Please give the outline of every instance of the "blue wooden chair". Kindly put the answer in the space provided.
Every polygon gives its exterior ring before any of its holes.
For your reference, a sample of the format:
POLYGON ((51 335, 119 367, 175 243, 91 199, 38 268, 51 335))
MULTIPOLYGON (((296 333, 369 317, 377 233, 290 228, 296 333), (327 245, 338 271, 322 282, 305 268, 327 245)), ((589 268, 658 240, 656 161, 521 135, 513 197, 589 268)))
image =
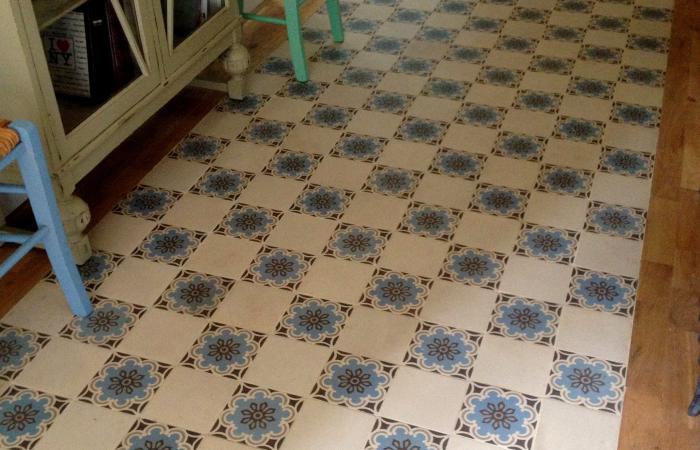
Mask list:
MULTIPOLYGON (((308 81, 308 71, 303 41, 299 7, 303 4, 304 0, 284 0, 284 4, 285 18, 273 17, 243 12, 243 0, 237 0, 240 13, 242 17, 246 19, 286 26, 290 49, 291 56, 296 78, 299 82, 304 82, 308 81)), ((339 0, 325 0, 328 13, 333 41, 337 43, 343 42, 344 36, 339 0)))
POLYGON ((59 283, 67 299, 73 313, 80 316, 86 316, 93 310, 84 287, 68 244, 53 191, 40 140, 36 127, 30 122, 18 121, 10 123, 8 129, 7 122, 0 121, 0 172, 16 161, 25 185, 4 184, 0 183, 0 193, 24 194, 28 197, 38 228, 35 233, 12 233, 0 231, 0 242, 8 242, 20 245, 10 256, 0 263, 0 277, 4 276, 13 266, 35 246, 43 244, 59 283))

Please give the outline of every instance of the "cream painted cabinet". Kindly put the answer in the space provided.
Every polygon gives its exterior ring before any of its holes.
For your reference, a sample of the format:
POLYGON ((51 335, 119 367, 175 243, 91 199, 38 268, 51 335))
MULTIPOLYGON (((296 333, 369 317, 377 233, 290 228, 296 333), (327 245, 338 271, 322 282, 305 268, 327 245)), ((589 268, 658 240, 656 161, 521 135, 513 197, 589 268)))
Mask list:
MULTIPOLYGON (((91 219, 85 203, 73 194, 76 184, 120 143, 214 60, 220 56, 229 75, 228 90, 231 97, 241 97, 243 88, 243 75, 248 65, 248 54, 240 42, 241 20, 234 0, 1 0, 0 5, 0 117, 30 120, 39 125, 70 243, 78 262, 84 261, 91 253, 89 242, 83 231, 91 219), (109 25, 108 32, 98 27, 109 25), (104 43, 103 48, 94 43, 104 43)), ((9 178, 18 176, 10 171, 9 178)))

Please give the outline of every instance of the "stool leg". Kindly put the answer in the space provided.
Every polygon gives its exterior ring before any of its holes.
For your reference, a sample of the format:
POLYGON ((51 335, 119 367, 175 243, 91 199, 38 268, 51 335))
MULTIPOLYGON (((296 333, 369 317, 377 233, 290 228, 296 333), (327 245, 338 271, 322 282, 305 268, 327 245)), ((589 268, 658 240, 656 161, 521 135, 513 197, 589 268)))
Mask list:
POLYGON ((299 5, 297 0, 284 0, 285 15, 285 19, 291 56, 295 72, 296 79, 301 82, 306 82, 308 79, 308 71, 303 41, 300 16, 299 11, 299 5))
POLYGON ((332 35, 334 42, 338 43, 342 43, 344 40, 344 32, 342 22, 342 18, 339 4, 339 0, 326 0, 326 5, 329 17, 332 35))
POLYGON ((70 251, 52 188, 50 179, 41 148, 41 143, 36 129, 33 124, 26 122, 14 122, 10 125, 20 134, 22 144, 26 147, 17 159, 31 206, 38 226, 47 228, 47 232, 44 242, 45 248, 59 283, 67 299, 73 313, 80 316, 86 316, 93 310, 84 287, 73 257, 70 251))

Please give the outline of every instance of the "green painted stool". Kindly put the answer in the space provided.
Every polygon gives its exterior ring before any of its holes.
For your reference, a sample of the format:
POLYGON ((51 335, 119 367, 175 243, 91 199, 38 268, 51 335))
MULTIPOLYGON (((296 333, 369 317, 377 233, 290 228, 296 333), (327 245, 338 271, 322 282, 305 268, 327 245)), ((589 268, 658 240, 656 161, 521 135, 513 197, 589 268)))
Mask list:
MULTIPOLYGON (((241 16, 246 19, 286 26, 292 61, 294 67, 296 79, 301 82, 308 82, 308 72, 303 41, 299 8, 303 3, 304 0, 284 0, 285 17, 281 18, 266 16, 243 12, 243 0, 237 0, 241 16)), ((332 33, 333 41, 337 43, 343 42, 344 36, 339 0, 326 0, 326 4, 332 33)))

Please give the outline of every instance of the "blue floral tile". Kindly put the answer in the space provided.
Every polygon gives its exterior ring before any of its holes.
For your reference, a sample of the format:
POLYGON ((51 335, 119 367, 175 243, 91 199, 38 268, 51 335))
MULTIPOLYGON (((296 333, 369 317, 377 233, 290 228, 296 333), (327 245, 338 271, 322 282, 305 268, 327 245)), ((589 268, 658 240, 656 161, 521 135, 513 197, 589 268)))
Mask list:
POLYGON ((265 246, 264 245, 247 270, 242 277, 243 280, 252 281, 262 284, 284 289, 291 290, 295 289, 300 284, 302 279, 315 259, 313 256, 292 251, 265 246))
POLYGON ((659 108, 641 105, 618 102, 614 102, 611 117, 612 122, 641 126, 651 128, 657 128, 660 124, 661 112, 659 108))
POLYGON ((578 58, 585 61, 591 61, 612 64, 620 64, 622 59, 623 50, 618 48, 585 44, 581 46, 578 58))
POLYGON ((593 201, 589 205, 586 221, 583 228, 588 231, 636 240, 642 240, 644 236, 644 232, 646 223, 646 211, 641 209, 622 206, 593 201))
POLYGON ((282 76, 292 76, 294 73, 294 69, 291 60, 287 58, 282 58, 273 56, 266 59, 260 66, 257 71, 259 73, 282 76))
POLYGON ((343 72, 336 81, 336 83, 343 85, 360 87, 372 89, 377 87, 384 75, 384 72, 367 68, 349 67, 343 71, 343 72))
POLYGON ((404 114, 416 97, 395 92, 379 91, 375 91, 370 97, 364 105, 364 109, 368 110, 384 112, 395 114, 404 114))
POLYGON ((339 219, 344 213, 351 200, 355 196, 353 192, 337 188, 321 186, 313 184, 309 184, 299 196, 290 209, 292 211, 330 219, 339 219))
POLYGON ((505 25, 505 20, 490 17, 472 16, 468 20, 464 28, 471 31, 485 32, 492 33, 499 33, 505 25))
POLYGON ((149 233, 132 255, 141 258, 177 266, 180 266, 184 264, 207 234, 201 232, 188 230, 163 224, 159 224, 156 228, 149 233))
POLYGON ((343 25, 346 30, 355 33, 368 34, 372 34, 378 29, 382 22, 366 18, 351 18, 344 21, 343 25))
POLYGON ((484 183, 478 184, 469 206, 469 210, 500 216, 518 219, 522 219, 530 194, 524 190, 510 188, 497 186, 484 183))
POLYGON ((583 42, 586 32, 586 28, 581 28, 565 26, 562 26, 550 24, 547 27, 543 36, 544 39, 551 40, 578 43, 583 42))
POLYGON ((295 179, 305 181, 309 178, 318 165, 322 158, 322 155, 286 150, 279 150, 273 157, 262 172, 269 175, 295 179))
MULTIPOLYGON (((353 14, 360 4, 360 2, 349 2, 343 1, 339 3, 340 11, 342 18, 348 18, 353 14)), ((321 14, 327 15, 328 13, 327 5, 323 4, 318 11, 321 14)))
POLYGON ((430 172, 454 177, 467 179, 472 181, 478 179, 486 161, 486 156, 484 155, 446 149, 439 149, 430 167, 430 172))
POLYGON ((639 50, 648 52, 663 53, 668 53, 669 49, 669 39, 656 36, 649 36, 632 34, 628 36, 627 47, 628 49, 639 50))
POLYGON ((233 285, 235 281, 225 278, 197 273, 192 271, 184 270, 176 277, 153 305, 160 309, 189 314, 194 316, 207 318, 212 316, 225 296, 233 285))
POLYGON ((489 334, 517 339, 517 340, 551 346, 555 344, 556 335, 562 310, 562 306, 546 302, 542 302, 506 294, 499 294, 487 330, 489 334))
POLYGON ((538 44, 538 40, 521 36, 517 36, 501 35, 496 42, 495 48, 501 50, 526 54, 533 54, 538 44))
POLYGON ((348 63, 357 54, 357 50, 354 50, 342 47, 330 46, 322 46, 316 53, 309 58, 310 61, 315 62, 320 62, 329 64, 344 65, 348 63))
POLYGON ((236 139, 240 141, 276 146, 280 144, 295 125, 293 123, 257 118, 256 116, 248 125, 237 137, 236 139))
POLYGON ((499 285, 504 271, 507 258, 504 254, 476 249, 454 244, 450 248, 439 274, 440 279, 491 289, 496 289, 499 285))
POLYGON ((448 438, 445 434, 392 420, 379 417, 375 423, 368 441, 365 446, 365 450, 446 450, 447 446, 448 438))
POLYGON ((439 206, 429 205, 416 202, 412 202, 409 206, 400 224, 398 229, 405 232, 447 241, 451 239, 463 214, 462 211, 439 206))
POLYGON ((249 206, 238 202, 214 230, 214 233, 224 235, 248 239, 259 242, 263 242, 282 216, 282 212, 272 210, 260 207, 249 206))
POLYGON ((557 113, 561 104, 562 96, 563 95, 549 92, 530 90, 522 90, 518 92, 513 105, 516 109, 524 109, 538 112, 553 113, 557 113))
POLYGON ((216 106, 216 111, 242 114, 247 115, 255 115, 265 103, 269 100, 270 96, 261 94, 250 94, 244 96, 240 99, 232 99, 227 96, 216 106))
POLYGON ((608 312, 625 317, 632 317, 636 300, 636 294, 639 283, 636 279, 575 267, 566 300, 569 304, 592 310, 608 312))
POLYGON ((168 425, 164 425, 147 419, 139 419, 134 423, 129 431, 122 441, 117 450, 195 450, 200 444, 203 438, 201 434, 168 425))
POLYGON ((501 67, 495 67, 486 65, 488 66, 483 66, 477 77, 477 82, 507 87, 516 88, 520 83, 525 72, 518 70, 501 67))
POLYGON ((524 7, 515 7, 511 13, 510 19, 519 21, 536 23, 541 24, 545 24, 548 22, 551 12, 551 11, 547 9, 543 9, 524 7))
POLYGON ((405 198, 411 197, 416 188, 421 177, 421 173, 404 169, 394 168, 382 166, 376 166, 370 174, 363 188, 364 191, 405 198))
POLYGON ((169 155, 170 158, 181 159, 209 164, 213 162, 223 149, 230 144, 230 140, 226 139, 202 135, 191 133, 172 150, 169 155))
POLYGON ((133 190, 113 209, 114 213, 121 214, 151 220, 159 220, 165 215, 175 202, 182 197, 182 193, 163 189, 159 189, 146 186, 138 186, 133 190))
POLYGON ((401 53, 410 42, 406 39, 389 36, 376 35, 371 38, 364 49, 365 51, 386 54, 393 55, 397 55, 401 53))
POLYGON ((456 120, 457 122, 477 126, 482 126, 496 129, 500 127, 505 117, 507 110, 506 108, 480 104, 468 103, 464 103, 457 115, 456 120))
POLYGON ((522 228, 516 244, 516 254, 542 259, 548 261, 567 264, 572 262, 575 254, 577 244, 579 237, 579 233, 567 230, 525 223, 522 228))
POLYGON ((515 5, 517 0, 480 0, 481 3, 502 6, 513 6, 515 5))
POLYGON ((460 81, 440 78, 433 78, 431 77, 422 89, 421 94, 427 96, 452 99, 453 100, 462 100, 465 96, 469 87, 468 83, 460 81))
POLYGON ((352 118, 356 109, 330 105, 317 104, 308 112, 306 118, 301 122, 308 125, 313 125, 335 129, 344 129, 352 118))
POLYGON ((339 351, 334 351, 318 380, 311 393, 312 397, 332 403, 342 405, 372 414, 376 414, 380 409, 389 386, 397 370, 397 366, 389 363, 353 355, 339 351))
POLYGON ((593 14, 590 19, 589 26, 590 29, 621 33, 627 33, 630 26, 630 19, 625 17, 613 16, 608 16, 593 14))
POLYGON ((299 294, 294 299, 276 327, 276 334, 282 336, 329 347, 334 346, 352 311, 352 306, 315 298, 299 294))
POLYGON ((323 252, 324 255, 360 262, 370 263, 371 264, 376 263, 391 234, 386 231, 342 223, 337 226, 323 252))
POLYGON ((426 278, 398 272, 390 271, 379 267, 371 278, 359 303, 381 310, 417 317, 420 313, 427 297, 428 292, 432 284, 431 280, 426 278))
POLYGON ((302 405, 302 398, 294 395, 282 393, 248 384, 242 383, 236 389, 231 399, 211 430, 211 434, 233 441, 243 443, 252 447, 268 450, 275 450, 280 448, 302 405))
POLYGON ((396 7, 399 2, 399 0, 365 0, 365 4, 366 3, 379 6, 385 6, 396 7))
POLYGON ((603 122, 578 118, 563 116, 559 116, 555 127, 554 136, 561 139, 569 140, 586 143, 597 144, 601 142, 605 125, 603 122))
POLYGON ((0 446, 9 449, 32 449, 39 440, 49 429, 57 418, 65 409, 69 403, 68 399, 37 391, 11 385, 0 396, 0 433, 0 446))
POLYGON ((457 34, 457 30, 452 29, 448 28, 429 26, 423 26, 415 36, 415 39, 429 41, 447 43, 451 42, 455 38, 457 34))
POLYGON ((169 365, 115 352, 107 361, 85 388, 81 392, 78 398, 83 401, 89 402, 97 405, 133 414, 139 414, 145 407, 173 368, 169 365))
POLYGON ((100 297, 96 297, 93 302, 93 312, 89 315, 84 317, 74 316, 70 322, 59 332, 60 336, 109 349, 115 348, 123 339, 139 319, 146 311, 145 307, 138 305, 100 297))
POLYGON ((562 75, 570 75, 576 60, 568 58, 564 58, 552 56, 540 55, 534 55, 530 63, 528 70, 535 72, 552 73, 562 75))
POLYGON ((437 64, 437 60, 413 57, 402 56, 394 64, 392 68, 393 72, 415 75, 428 76, 433 72, 437 64))
POLYGON ((342 157, 355 160, 369 162, 376 162, 380 154, 388 141, 388 139, 377 137, 344 132, 330 153, 333 156, 342 157))
POLYGON ((423 370, 463 379, 469 379, 477 355, 477 351, 483 338, 480 334, 425 322, 420 322, 403 362, 407 365, 423 370))
POLYGON ((654 161, 654 155, 646 153, 612 147, 607 146, 603 149, 598 167, 598 171, 626 176, 631 176, 639 178, 647 179, 651 177, 653 171, 654 161))
POLYGON ((124 259, 124 257, 120 255, 99 251, 93 251, 92 256, 84 263, 78 266, 78 270, 84 286, 89 290, 96 290, 109 276, 124 259))
POLYGON ((535 188, 539 191, 575 196, 581 198, 585 198, 589 193, 591 188, 593 176, 593 172, 587 170, 556 166, 548 164, 544 164, 540 172, 535 188))
POLYGON ((331 39, 331 34, 329 30, 313 28, 304 27, 302 31, 302 36, 305 41, 315 44, 323 44, 327 42, 331 39))
POLYGON ((420 25, 428 18, 429 14, 427 11, 415 9, 409 9, 397 8, 394 12, 388 19, 391 22, 408 23, 420 25))
POLYGON ((48 342, 50 337, 44 334, 11 326, 0 324, 0 380, 8 381, 17 376, 36 355, 48 342))
POLYGON ((294 80, 289 80, 277 93, 278 96, 286 97, 309 101, 316 101, 329 85, 329 83, 312 81, 301 82, 294 80))
POLYGON ((469 15, 473 10, 475 5, 473 2, 466 0, 441 0, 438 4, 435 10, 439 12, 456 15, 469 15))
POLYGON ((545 145, 547 141, 545 138, 516 133, 508 132, 499 132, 493 151, 495 155, 538 162, 542 159, 544 152, 545 145))
POLYGON ((396 139, 418 142, 429 144, 439 144, 447 129, 448 125, 446 122, 409 116, 403 119, 403 121, 394 135, 396 139))
POLYGON ((570 81, 567 91, 568 94, 577 95, 608 100, 612 98, 614 91, 615 83, 597 79, 585 78, 574 76, 570 81))
POLYGON ((488 49, 476 47, 460 46, 452 45, 448 51, 446 56, 446 60, 463 62, 475 64, 482 64, 488 55, 488 49))
POLYGON ((470 383, 467 392, 458 420, 456 433, 469 438, 495 445, 511 450, 531 450, 537 428, 541 403, 537 397, 497 387, 476 383, 470 383))
POLYGON ((557 349, 554 356, 554 361, 545 395, 572 404, 580 405, 593 409, 617 414, 621 413, 624 394, 626 367, 619 363, 576 354, 557 349))
POLYGON ((217 323, 209 323, 179 364, 184 366, 233 379, 240 379, 245 373, 257 354, 266 339, 266 335, 259 333, 217 323))
POLYGON ((627 66, 623 66, 620 72, 619 80, 623 82, 650 87, 663 87, 665 72, 661 70, 652 69, 641 67, 627 66))
POLYGON ((554 10, 575 13, 591 13, 595 5, 595 1, 591 0, 557 0, 554 10))
POLYGON ((636 19, 653 21, 664 22, 670 22, 674 13, 672 9, 646 6, 635 6, 634 9, 633 15, 632 17, 636 19))
POLYGON ((235 200, 243 191, 249 182, 254 178, 254 174, 235 170, 216 167, 210 167, 190 190, 191 193, 230 200, 235 200))

